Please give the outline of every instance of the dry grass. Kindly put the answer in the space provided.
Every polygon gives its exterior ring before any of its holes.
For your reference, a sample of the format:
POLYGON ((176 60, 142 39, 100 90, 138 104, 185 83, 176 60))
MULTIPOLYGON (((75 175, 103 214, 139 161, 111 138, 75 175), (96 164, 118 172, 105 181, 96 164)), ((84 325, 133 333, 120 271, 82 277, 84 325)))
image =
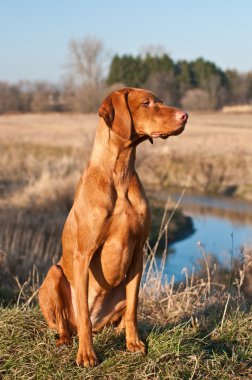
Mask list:
MULTIPOLYGON (((162 275, 162 268, 157 268, 154 254, 163 232, 166 235, 169 216, 164 215, 159 238, 153 251, 146 245, 145 274, 140 293, 140 331, 142 339, 147 343, 148 351, 147 356, 125 352, 125 338, 122 333, 119 337, 110 326, 94 337, 95 348, 101 364, 93 369, 78 368, 75 364, 78 341, 75 336, 71 347, 57 348, 55 344, 55 333, 49 330, 37 306, 32 306, 36 300, 39 278, 37 270, 33 269, 28 280, 23 284, 17 281, 19 292, 15 306, 11 308, 0 308, 0 375, 4 380, 21 379, 119 379, 123 377, 127 379, 238 379, 251 377, 252 349, 251 312, 244 313, 245 305, 241 292, 247 266, 252 260, 252 255, 248 256, 241 271, 233 279, 233 286, 229 288, 223 284, 213 282, 213 275, 202 247, 207 276, 198 278, 186 275, 186 282, 177 286, 172 278, 168 283, 162 275)), ((38 241, 33 248, 40 249, 38 241)), ((35 240, 39 240, 38 235, 35 240)))
POLYGON ((5 144, 22 144, 50 146, 69 147, 79 148, 83 149, 84 145, 92 144, 95 128, 97 124, 98 116, 93 114, 88 115, 78 114, 61 114, 54 113, 52 114, 30 114, 0 115, 0 141, 5 144))
MULTIPOLYGON (((139 313, 141 334, 147 342, 149 352, 146 356, 126 354, 124 337, 118 337, 110 327, 95 337, 95 346, 102 364, 93 370, 79 369, 74 364, 77 347, 76 338, 72 348, 56 349, 54 333, 49 332, 36 305, 37 290, 49 266, 59 258, 61 251, 60 239, 62 226, 72 201, 76 182, 89 156, 97 122, 97 115, 6 115, 0 117, 0 198, 0 296, 3 303, 9 303, 14 296, 16 306, 0 309, 0 377, 6 379, 118 379, 122 377, 129 379, 237 379, 251 377, 252 346, 251 337, 251 313, 243 314, 240 309, 248 311, 248 303, 244 301, 241 291, 250 299, 250 255, 241 270, 237 267, 230 273, 213 265, 203 251, 202 272, 189 276, 184 268, 185 281, 179 285, 174 278, 168 279, 162 274, 168 248, 163 249, 161 267, 157 266, 155 256, 162 240, 167 248, 167 233, 176 205, 172 213, 165 211, 156 244, 152 247, 146 244, 144 274, 141 288, 139 313)), ((252 186, 252 147, 250 143, 252 132, 252 115, 225 115, 217 114, 192 114, 187 129, 181 136, 165 141, 155 141, 154 147, 145 142, 139 149, 137 166, 141 177, 146 187, 178 185, 183 187, 190 177, 191 186, 203 191, 223 192, 233 186, 235 194, 248 197, 252 186)))
POLYGON ((240 104, 242 105, 227 106, 223 107, 222 112, 225 113, 252 113, 252 105, 246 104, 240 104))
POLYGON ((167 253, 167 244, 162 254, 162 266, 158 267, 155 259, 157 250, 163 237, 166 242, 170 222, 177 205, 171 214, 167 203, 156 244, 151 248, 147 242, 145 251, 144 274, 140 294, 139 316, 141 337, 146 341, 148 349, 147 356, 125 352, 125 339, 123 335, 118 336, 112 328, 106 328, 94 338, 95 346, 101 364, 93 369, 78 368, 74 362, 78 345, 76 336, 71 347, 55 348, 55 333, 49 330, 36 305, 37 290, 45 272, 50 265, 57 260, 60 254, 60 232, 50 214, 44 214, 43 218, 36 220, 33 215, 29 215, 29 210, 21 212, 15 222, 10 218, 9 224, 7 217, 2 240, 7 251, 0 252, 0 283, 5 284, 15 276, 15 280, 12 284, 12 291, 8 294, 7 289, 2 288, 2 301, 8 302, 15 293, 15 306, 0 309, 0 375, 4 380, 21 379, 120 379, 123 375, 124 379, 238 379, 251 377, 252 345, 251 312, 244 313, 246 306, 241 291, 244 284, 248 287, 245 277, 246 271, 252 261, 250 252, 246 252, 246 262, 239 272, 238 267, 228 283, 216 281, 217 268, 210 265, 202 246, 203 262, 204 269, 202 276, 193 274, 189 276, 185 268, 185 282, 178 284, 174 278, 168 279, 162 274, 167 253))
MULTIPOLYGON (((238 149, 238 153, 248 154, 252 155, 252 148, 250 143, 252 136, 252 114, 230 115, 226 115, 222 113, 207 113, 190 113, 188 124, 183 134, 179 138, 175 137, 169 139, 168 141, 156 140, 154 146, 151 148, 147 142, 141 145, 149 148, 149 154, 157 154, 157 152, 168 153, 175 150, 178 154, 185 155, 195 153, 212 156, 217 154, 225 156, 227 153, 232 154, 238 149)), ((80 148, 82 151, 92 144, 94 135, 98 122, 98 115, 92 114, 88 115, 82 114, 24 114, 20 115, 0 115, 0 140, 2 144, 27 144, 49 146, 69 147, 80 148)))
MULTIPOLYGON (((98 115, 46 114, 39 115, 28 114, 24 115, 8 115, 0 116, 0 146, 1 150, 0 167, 0 207, 26 207, 30 204, 42 206, 58 199, 68 199, 74 192, 75 185, 82 170, 89 157, 98 120, 98 115)), ((219 113, 194 113, 190 115, 188 126, 181 136, 172 138, 167 141, 155 141, 152 147, 147 141, 139 147, 137 165, 139 174, 146 188, 163 188, 173 186, 183 187, 190 178, 190 188, 200 191, 236 195, 250 199, 252 186, 252 147, 250 143, 252 136, 252 115, 247 114, 237 115, 227 115, 219 113)))
MULTIPOLYGON (((207 257, 203 247, 199 242, 202 253, 201 271, 195 274, 194 270, 189 277, 189 268, 184 268, 185 280, 178 284, 175 277, 168 279, 164 273, 165 262, 168 253, 167 248, 169 226, 179 204, 179 200, 171 213, 168 201, 167 203, 156 242, 152 248, 147 240, 145 248, 143 278, 140 292, 141 304, 140 312, 144 320, 153 323, 158 316, 159 323, 177 322, 182 319, 190 317, 211 305, 218 304, 221 298, 221 304, 226 302, 230 293, 231 285, 236 287, 235 297, 240 294, 241 287, 245 284, 249 295, 252 277, 243 275, 251 268, 252 256, 252 251, 243 252, 246 259, 244 268, 239 273, 239 266, 236 261, 231 264, 231 270, 218 266, 211 256, 207 257), (158 265, 156 259, 160 244, 163 239, 164 247, 161 253, 162 257, 161 265, 158 265)), ((10 296, 17 294, 17 284, 19 289, 19 301, 26 302, 33 295, 51 265, 59 260, 61 253, 61 230, 55 220, 50 220, 50 214, 45 214, 37 220, 33 217, 29 218, 29 214, 20 213, 14 224, 12 217, 6 220, 6 225, 2 232, 2 246, 6 248, 0 252, 0 286, 4 300, 7 287, 11 291, 10 296)))

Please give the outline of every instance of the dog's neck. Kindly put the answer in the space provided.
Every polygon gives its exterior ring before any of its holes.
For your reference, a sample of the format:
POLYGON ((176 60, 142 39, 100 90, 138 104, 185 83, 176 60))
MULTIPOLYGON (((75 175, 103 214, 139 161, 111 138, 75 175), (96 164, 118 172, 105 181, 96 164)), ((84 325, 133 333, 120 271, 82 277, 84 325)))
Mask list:
POLYGON ((107 179, 113 182, 116 188, 122 187, 126 189, 135 170, 135 155, 136 149, 131 142, 125 141, 111 130, 107 126, 103 119, 101 118, 97 129, 93 148, 90 160, 90 166, 99 166, 99 168, 103 173, 107 179))

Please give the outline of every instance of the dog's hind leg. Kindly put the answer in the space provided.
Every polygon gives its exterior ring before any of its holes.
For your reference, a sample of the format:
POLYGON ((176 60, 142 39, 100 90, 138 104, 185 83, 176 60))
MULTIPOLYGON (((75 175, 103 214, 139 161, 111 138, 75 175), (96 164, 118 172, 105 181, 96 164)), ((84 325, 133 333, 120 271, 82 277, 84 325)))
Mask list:
POLYGON ((122 331, 123 327, 123 323, 126 306, 125 287, 125 279, 118 286, 114 288, 104 296, 102 300, 100 299, 98 304, 95 303, 92 312, 92 316, 91 318, 93 326, 93 332, 98 332, 102 328, 107 325, 116 325, 118 330, 119 324, 122 331))
POLYGON ((76 323, 71 300, 71 296, 70 285, 65 276, 60 266, 58 265, 53 265, 50 269, 39 291, 39 303, 42 313, 50 328, 56 329, 59 335, 59 338, 56 343, 58 346, 62 344, 69 344, 71 341, 71 337, 76 330, 76 323))

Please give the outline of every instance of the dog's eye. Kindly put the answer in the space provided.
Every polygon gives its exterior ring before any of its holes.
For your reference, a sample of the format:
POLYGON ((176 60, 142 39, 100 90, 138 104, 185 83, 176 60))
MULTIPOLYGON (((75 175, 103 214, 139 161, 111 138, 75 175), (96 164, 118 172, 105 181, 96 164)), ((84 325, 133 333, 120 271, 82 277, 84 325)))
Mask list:
POLYGON ((147 107, 149 106, 150 102, 149 100, 146 100, 142 102, 142 106, 147 107))

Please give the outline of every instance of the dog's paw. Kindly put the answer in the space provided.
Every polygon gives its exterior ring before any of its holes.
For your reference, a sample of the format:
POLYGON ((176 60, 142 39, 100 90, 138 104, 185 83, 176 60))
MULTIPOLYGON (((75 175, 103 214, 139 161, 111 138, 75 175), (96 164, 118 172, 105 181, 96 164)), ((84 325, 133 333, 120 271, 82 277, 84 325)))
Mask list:
POLYGON ((131 352, 138 352, 140 351, 145 354, 146 352, 146 347, 144 343, 138 338, 136 338, 136 339, 128 341, 127 341, 126 345, 128 350, 131 352))
POLYGON ((88 348, 82 349, 79 348, 77 355, 76 362, 78 366, 93 367, 97 365, 98 365, 98 360, 95 353, 92 349, 87 347, 88 348))
POLYGON ((56 346, 58 347, 62 345, 70 345, 72 342, 71 338, 67 336, 61 336, 56 342, 56 346))

